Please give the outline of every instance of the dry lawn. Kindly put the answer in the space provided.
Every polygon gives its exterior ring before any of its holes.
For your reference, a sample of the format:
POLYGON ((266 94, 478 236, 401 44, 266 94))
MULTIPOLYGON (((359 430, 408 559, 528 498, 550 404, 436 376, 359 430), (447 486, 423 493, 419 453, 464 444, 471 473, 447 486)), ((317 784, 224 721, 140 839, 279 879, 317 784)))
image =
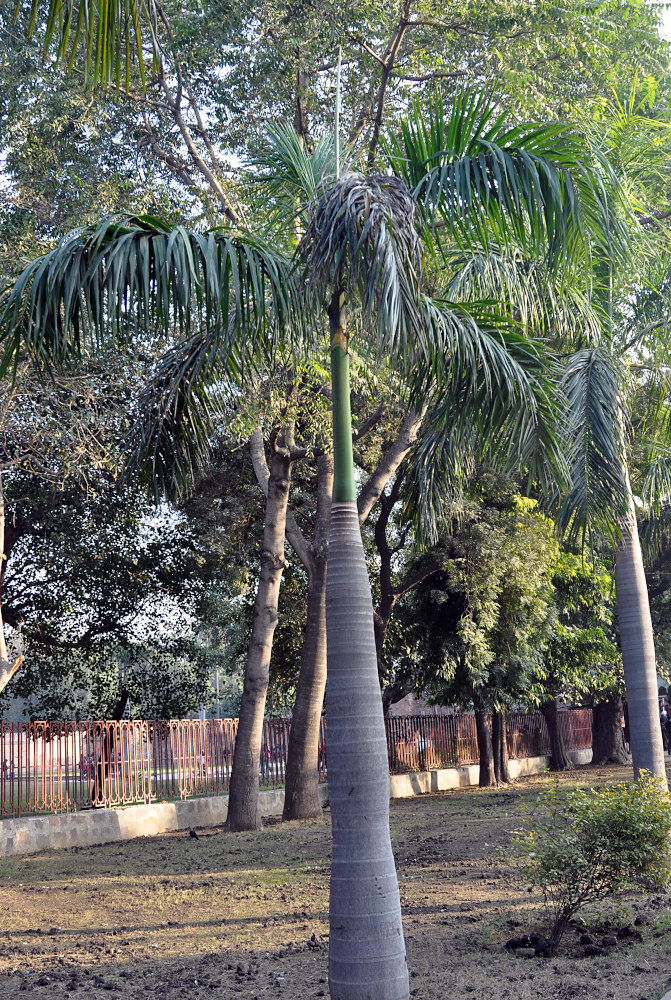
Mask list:
MULTIPOLYGON (((0 861, 0 1000, 20 996, 98 1000, 117 992, 129 997, 168 1000, 222 998, 301 1000, 327 996, 329 812, 323 822, 271 824, 257 834, 227 834, 218 829, 201 831, 198 842, 181 833, 92 848, 74 849, 0 861)), ((504 949, 506 940, 541 927, 540 901, 515 884, 506 850, 522 812, 548 777, 539 775, 504 791, 464 790, 391 803, 392 832, 399 873, 413 996, 426 1000, 474 998, 657 1000, 671 988, 671 897, 665 894, 627 896, 624 911, 608 905, 584 914, 587 925, 570 930, 562 955, 554 959, 522 958, 504 949), (596 942, 639 917, 634 932, 604 954, 586 958, 578 935, 589 931, 596 942)), ((587 769, 561 777, 564 782, 593 784, 629 777, 628 771, 587 769)))

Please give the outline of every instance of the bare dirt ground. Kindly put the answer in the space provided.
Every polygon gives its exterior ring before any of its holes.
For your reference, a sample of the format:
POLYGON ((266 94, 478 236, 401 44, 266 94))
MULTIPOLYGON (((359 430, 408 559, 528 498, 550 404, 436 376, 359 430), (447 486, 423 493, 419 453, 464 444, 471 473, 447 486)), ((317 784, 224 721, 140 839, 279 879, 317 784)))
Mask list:
MULTIPOLYGON (((21 996, 99 1000, 116 992, 132 998, 167 1000, 222 998, 301 1000, 327 996, 329 811, 322 822, 271 824, 257 834, 227 834, 218 829, 202 830, 197 841, 181 833, 117 844, 0 860, 0 1000, 21 996)), ((524 808, 549 777, 537 776, 502 791, 471 789, 391 802, 392 834, 398 866, 413 996, 425 1000, 461 1000, 468 997, 519 1000, 587 1000, 657 1000, 671 988, 671 895, 628 895, 624 912, 610 905, 584 913, 587 926, 572 928, 558 958, 522 958, 504 948, 507 940, 541 928, 541 901, 514 883, 507 847, 524 808), (586 957, 578 935, 590 932, 595 942, 636 920, 634 931, 602 955, 586 957)), ((561 782, 594 784, 631 777, 628 769, 586 769, 563 776, 561 782)))

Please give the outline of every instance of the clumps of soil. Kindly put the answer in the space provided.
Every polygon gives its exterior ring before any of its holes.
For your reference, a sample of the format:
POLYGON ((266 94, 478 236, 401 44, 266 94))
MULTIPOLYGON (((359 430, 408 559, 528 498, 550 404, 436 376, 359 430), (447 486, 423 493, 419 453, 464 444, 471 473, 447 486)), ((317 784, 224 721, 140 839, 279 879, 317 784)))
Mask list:
MULTIPOLYGON (((586 931, 587 923, 582 919, 572 921, 556 953, 575 958, 584 957, 591 957, 612 953, 613 949, 643 941, 643 934, 639 928, 645 923, 645 918, 638 916, 633 923, 626 923, 619 927, 614 927, 609 919, 600 924, 594 924, 586 931)), ((505 942, 505 949, 521 958, 541 957, 545 958, 554 957, 548 941, 537 933, 533 933, 511 938, 505 942)))
MULTIPOLYGON (((4 1000, 104 1000, 114 993, 128 1000, 311 1000, 328 996, 328 899, 330 864, 329 812, 325 822, 267 823, 261 832, 232 834, 219 829, 199 830, 198 841, 180 833, 97 847, 45 852, 31 857, 0 858, 0 997, 4 1000)), ((587 913, 567 933, 556 957, 542 958, 542 900, 515 883, 509 855, 512 835, 532 799, 548 779, 539 776, 504 790, 464 789, 391 803, 392 841, 397 862, 413 1000, 443 1000, 447 997, 486 997, 490 1000, 648 1000, 671 989, 671 912, 667 895, 635 895, 624 900, 629 917, 614 908, 587 913), (506 949, 512 933, 520 944, 506 949)), ((622 768, 601 768, 560 775, 561 782, 593 784, 629 779, 632 773, 622 768)))

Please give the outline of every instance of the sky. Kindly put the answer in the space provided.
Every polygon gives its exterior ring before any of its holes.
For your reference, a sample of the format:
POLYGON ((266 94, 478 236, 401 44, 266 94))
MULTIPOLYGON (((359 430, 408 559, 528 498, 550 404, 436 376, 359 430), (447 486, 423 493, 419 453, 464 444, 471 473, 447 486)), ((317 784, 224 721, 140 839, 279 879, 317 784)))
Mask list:
POLYGON ((667 38, 671 39, 671 9, 667 9, 662 15, 663 21, 662 33, 667 38))

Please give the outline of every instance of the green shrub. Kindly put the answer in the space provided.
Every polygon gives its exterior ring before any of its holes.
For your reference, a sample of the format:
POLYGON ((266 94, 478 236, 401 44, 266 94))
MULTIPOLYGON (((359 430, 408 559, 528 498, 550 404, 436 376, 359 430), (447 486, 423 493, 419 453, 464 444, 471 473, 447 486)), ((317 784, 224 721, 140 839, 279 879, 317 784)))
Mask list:
POLYGON ((539 796, 539 810, 525 821, 525 830, 515 837, 518 870, 528 889, 539 888, 542 892, 552 925, 547 944, 548 952, 554 953, 570 919, 582 906, 633 888, 651 889, 663 887, 671 877, 670 837, 671 829, 671 799, 663 783, 645 774, 633 784, 622 783, 595 789, 561 792, 557 785, 539 796))

